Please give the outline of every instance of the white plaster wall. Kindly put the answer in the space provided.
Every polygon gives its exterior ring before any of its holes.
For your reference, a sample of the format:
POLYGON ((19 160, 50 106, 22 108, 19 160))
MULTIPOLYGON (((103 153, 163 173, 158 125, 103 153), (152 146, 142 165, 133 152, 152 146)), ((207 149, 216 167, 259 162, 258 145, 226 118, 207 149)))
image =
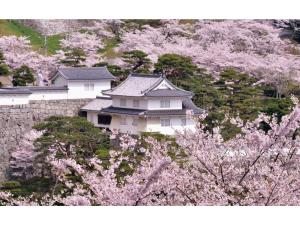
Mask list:
POLYGON ((143 98, 137 98, 127 97, 123 97, 113 96, 112 99, 112 104, 114 107, 127 108, 145 109, 147 109, 147 100, 146 100, 143 98), (120 105, 120 99, 126 99, 126 107, 120 105), (139 107, 134 107, 133 104, 134 99, 139 100, 139 107))
POLYGON ((189 118, 186 118, 186 126, 182 126, 181 119, 185 117, 162 117, 160 118, 149 118, 147 120, 147 126, 146 131, 149 132, 158 132, 167 135, 174 135, 176 130, 177 131, 181 132, 184 131, 185 129, 188 130, 195 131, 196 128, 196 124, 194 120, 189 118), (160 120, 161 118, 165 119, 170 119, 170 126, 161 126, 161 124, 160 120))
POLYGON ((29 102, 29 98, 27 94, 26 95, 20 94, 16 95, 0 95, 0 105, 17 105, 28 104, 29 102))
POLYGON ((64 99, 68 99, 68 92, 66 89, 65 91, 61 90, 60 91, 56 90, 48 91, 50 90, 45 90, 43 91, 35 91, 29 96, 29 100, 55 100, 64 99))
POLYGON ((143 118, 139 118, 137 117, 124 115, 124 116, 123 116, 116 115, 112 116, 112 121, 110 127, 111 130, 115 130, 114 129, 118 130, 122 133, 138 134, 143 131, 146 131, 146 120, 143 118), (121 124, 121 118, 124 117, 125 117, 127 122, 126 125, 121 124), (132 125, 132 123, 134 119, 138 119, 138 123, 137 126, 132 125))
POLYGON ((59 76, 58 75, 54 81, 53 80, 53 85, 56 86, 61 86, 59 87, 63 86, 67 86, 68 83, 67 80, 60 75, 59 76))
POLYGON ((95 125, 93 126, 99 127, 98 122, 98 113, 96 112, 92 112, 88 111, 87 114, 87 120, 92 123, 95 125))
POLYGON ((69 91, 68 92, 68 97, 69 99, 88 98, 96 98, 96 96, 102 96, 102 91, 105 90, 110 89, 111 87, 111 81, 109 80, 103 80, 101 81, 69 81, 68 84, 69 91), (94 85, 94 91, 86 91, 84 88, 84 84, 87 83, 93 83, 94 85))
MULTIPOLYGON (((171 98, 170 101, 170 108, 161 108, 160 106, 160 102, 163 98, 149 98, 148 101, 148 105, 147 109, 152 110, 163 110, 178 109, 182 109, 182 99, 176 98, 171 98)), ((164 98, 165 99, 167 100, 167 98, 164 98)))

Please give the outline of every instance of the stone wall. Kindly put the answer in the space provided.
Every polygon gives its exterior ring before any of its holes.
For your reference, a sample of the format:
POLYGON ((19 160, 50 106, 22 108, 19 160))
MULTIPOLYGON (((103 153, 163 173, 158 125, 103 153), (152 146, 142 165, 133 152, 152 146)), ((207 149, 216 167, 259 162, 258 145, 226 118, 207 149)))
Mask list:
POLYGON ((43 120, 48 117, 55 115, 73 116, 78 115, 79 109, 92 100, 90 99, 74 99, 70 100, 60 100, 38 101, 31 101, 30 104, 26 105, 4 106, 0 106, 0 181, 6 180, 7 176, 7 171, 9 164, 10 153, 11 149, 15 148, 22 136, 31 129, 33 125, 43 120))

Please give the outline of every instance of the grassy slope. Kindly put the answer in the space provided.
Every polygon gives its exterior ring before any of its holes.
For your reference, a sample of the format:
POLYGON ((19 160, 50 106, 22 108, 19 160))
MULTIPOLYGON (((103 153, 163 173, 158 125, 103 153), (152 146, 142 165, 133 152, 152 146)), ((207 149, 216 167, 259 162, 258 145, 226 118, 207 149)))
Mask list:
MULTIPOLYGON (((34 49, 43 53, 44 40, 44 36, 39 33, 33 29, 18 22, 14 20, 0 20, 0 36, 8 35, 25 36, 29 38, 34 49)), ((60 50, 59 40, 63 38, 63 35, 59 34, 59 35, 48 36, 48 53, 50 54, 54 54, 56 50, 60 50)))

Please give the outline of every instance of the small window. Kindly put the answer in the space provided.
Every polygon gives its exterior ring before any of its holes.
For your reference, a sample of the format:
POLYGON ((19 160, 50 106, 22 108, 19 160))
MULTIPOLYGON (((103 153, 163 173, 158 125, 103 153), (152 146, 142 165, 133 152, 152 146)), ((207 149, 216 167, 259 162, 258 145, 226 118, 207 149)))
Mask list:
POLYGON ((186 126, 186 118, 182 118, 181 121, 181 126, 186 126))
POLYGON ((161 100, 160 103, 160 107, 163 108, 170 108, 170 100, 161 100))
POLYGON ((121 117, 120 125, 121 124, 122 125, 126 125, 127 124, 126 117, 121 117))
POLYGON ((138 108, 139 106, 139 100, 133 100, 133 107, 134 107, 138 108))
POLYGON ((87 91, 94 91, 94 83, 85 83, 84 86, 84 90, 87 91))
POLYGON ((137 118, 133 118, 132 124, 133 126, 137 126, 138 124, 138 119, 137 118))
POLYGON ((89 84, 87 83, 84 84, 84 89, 85 91, 89 91, 89 84))
POLYGON ((90 83, 89 88, 90 91, 94 91, 94 83, 90 83))
POLYGON ((80 111, 79 114, 80 118, 81 117, 87 118, 87 111, 80 111))
POLYGON ((110 115, 98 115, 98 124, 109 125, 110 125, 112 118, 110 115))
POLYGON ((120 99, 120 106, 126 106, 126 99, 120 99))
POLYGON ((161 126, 167 127, 165 126, 170 126, 170 119, 161 119, 161 126))

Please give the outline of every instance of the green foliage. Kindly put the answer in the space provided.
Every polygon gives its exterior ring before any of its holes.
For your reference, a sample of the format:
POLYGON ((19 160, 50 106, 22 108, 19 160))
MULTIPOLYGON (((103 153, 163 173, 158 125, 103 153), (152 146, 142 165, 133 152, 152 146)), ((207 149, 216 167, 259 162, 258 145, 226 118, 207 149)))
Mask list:
MULTIPOLYGON (((32 28, 24 25, 16 20, 0 20, 0 36, 5 35, 10 35, 23 36, 28 37, 34 50, 40 51, 42 53, 46 52, 45 51, 45 39, 44 35, 43 35, 32 28)), ((47 37, 47 53, 50 54, 54 54, 56 51, 61 49, 59 41, 65 36, 63 34, 59 34, 57 35, 51 35, 47 37)))
MULTIPOLYGON (((0 36, 5 35, 10 35, 23 36, 28 37, 33 48, 33 49, 43 53, 45 52, 45 39, 44 35, 43 35, 32 28, 24 25, 16 20, 0 20, 0 36)), ((59 34, 55 35, 51 35, 47 36, 47 53, 50 54, 54 54, 56 51, 61 49, 60 43, 59 41, 65 36, 62 34, 59 34)))
POLYGON ((128 74, 128 71, 116 65, 111 65, 105 62, 101 62, 94 65, 92 66, 97 67, 106 66, 109 72, 113 74, 116 78, 116 80, 112 81, 112 86, 114 87, 118 85, 127 78, 128 74))
POLYGON ((5 76, 9 75, 9 67, 5 64, 0 64, 0 76, 5 76))
POLYGON ((61 61, 64 65, 74 67, 79 67, 83 66, 80 64, 86 60, 86 56, 85 52, 81 49, 77 48, 75 48, 68 51, 65 54, 66 58, 61 61))
POLYGON ((22 186, 20 182, 16 181, 12 181, 14 180, 10 181, 7 181, 0 184, 0 190, 3 191, 8 191, 13 194, 19 194, 23 192, 22 190, 22 186))
POLYGON ((14 70, 13 74, 13 78, 12 82, 14 86, 26 86, 28 84, 33 84, 35 80, 34 76, 33 75, 32 71, 28 66, 24 65, 21 66, 21 67, 14 70))
POLYGON ((100 129, 94 127, 94 125, 83 118, 79 117, 73 117, 53 116, 40 123, 33 128, 41 131, 42 130, 45 132, 42 137, 36 140, 35 145, 41 150, 47 150, 54 143, 64 143, 67 151, 70 150, 71 146, 75 147, 76 153, 79 160, 92 156, 97 150, 102 149, 109 149, 110 145, 110 141, 107 135, 102 133, 100 129))
POLYGON ((234 117, 238 116, 245 121, 255 119, 260 112, 265 112, 269 114, 275 113, 279 116, 285 115, 288 112, 289 100, 280 100, 276 101, 274 98, 268 99, 264 96, 264 92, 262 87, 254 85, 257 81, 255 78, 243 73, 240 73, 232 69, 228 69, 220 73, 218 80, 213 80, 211 76, 206 74, 190 76, 169 78, 173 83, 182 88, 194 92, 193 100, 198 107, 205 109, 209 114, 204 121, 207 127, 207 130, 211 131, 213 127, 222 126, 221 133, 226 140, 235 136, 240 130, 228 122, 224 122, 226 113, 230 117, 234 117))
POLYGON ((9 73, 9 68, 4 62, 5 59, 3 54, 0 50, 0 76, 7 76, 9 73))
POLYGON ((161 56, 160 56, 157 63, 155 65, 155 72, 157 73, 161 73, 167 76, 168 77, 180 77, 180 78, 191 75, 195 75, 199 70, 197 66, 193 63, 191 58, 175 54, 165 54, 161 56))
POLYGON ((97 157, 102 160, 106 160, 110 158, 110 155, 108 149, 99 149, 101 150, 97 150, 96 153, 97 157))
POLYGON ((104 42, 105 47, 98 52, 104 56, 102 57, 109 58, 114 58, 121 57, 122 55, 122 53, 115 50, 116 46, 117 47, 120 42, 119 38, 115 37, 113 38, 107 38, 103 39, 103 44, 104 42))
POLYGON ((262 105, 264 106, 261 111, 262 112, 267 114, 268 115, 274 115, 281 119, 281 117, 289 113, 291 110, 292 105, 293 105, 291 100, 290 99, 290 98, 277 99, 271 98, 267 98, 262 100, 262 105))
POLYGON ((151 66, 151 60, 149 59, 147 54, 142 51, 138 50, 134 50, 132 51, 128 51, 123 53, 122 57, 124 62, 126 62, 129 66, 129 72, 146 73, 148 73, 151 66))

